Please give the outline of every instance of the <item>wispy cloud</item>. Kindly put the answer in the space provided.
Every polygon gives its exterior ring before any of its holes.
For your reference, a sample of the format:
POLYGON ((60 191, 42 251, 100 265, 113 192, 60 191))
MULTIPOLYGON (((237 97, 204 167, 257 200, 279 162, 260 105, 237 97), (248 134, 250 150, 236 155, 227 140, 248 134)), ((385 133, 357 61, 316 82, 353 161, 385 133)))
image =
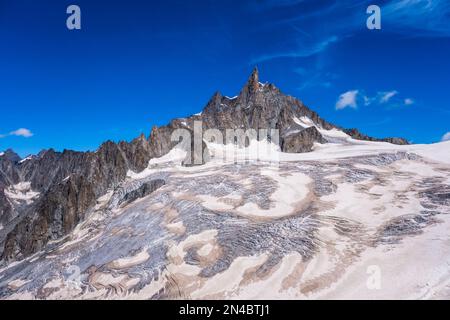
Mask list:
POLYGON ((34 135, 29 129, 23 128, 19 128, 19 129, 12 131, 6 134, 0 134, 0 138, 4 138, 8 136, 15 136, 28 138, 33 136, 34 135))
POLYGON ((393 91, 385 92, 383 92, 379 93, 380 97, 380 103, 385 103, 389 102, 389 100, 398 94, 398 91, 394 90, 393 91))
MULTIPOLYGON (((280 43, 277 47, 285 47, 280 51, 270 52, 268 47, 268 51, 250 60, 252 65, 274 59, 289 58, 305 58, 319 54, 330 48, 332 44, 356 34, 360 32, 365 24, 365 19, 367 18, 366 9, 374 1, 366 0, 357 1, 349 0, 327 2, 313 6, 309 1, 295 0, 253 0, 250 7, 254 10, 277 10, 284 13, 279 15, 281 19, 274 19, 265 22, 261 28, 268 30, 278 30, 282 28, 289 27, 298 32, 290 44, 280 43), (313 35, 308 33, 308 26, 317 24, 318 19, 325 22, 327 27, 319 29, 315 27, 313 35)), ((385 32, 417 37, 450 37, 450 1, 446 0, 388 0, 380 4, 382 17, 382 27, 385 32)))
POLYGON ((368 103, 365 105, 369 105, 375 102, 377 102, 380 104, 386 104, 390 103, 391 106, 396 106, 398 107, 403 105, 405 106, 409 106, 414 104, 415 102, 413 99, 409 98, 402 98, 398 97, 400 93, 396 90, 391 90, 393 91, 382 92, 378 92, 376 96, 371 98, 369 97, 365 97, 365 99, 368 103))
POLYGON ((442 141, 450 141, 450 132, 446 132, 448 133, 444 134, 441 140, 442 141))
POLYGON ((399 1, 391 1, 382 7, 382 17, 383 21, 396 27, 396 31, 404 33, 410 36, 435 37, 450 37, 450 26, 449 22, 450 8, 450 2, 447 0, 403 0, 399 1))
POLYGON ((344 93, 340 95, 337 101, 335 106, 336 110, 340 110, 344 109, 348 107, 355 109, 358 107, 357 100, 358 94, 359 96, 359 91, 357 90, 352 90, 344 93))
POLYGON ((338 41, 338 37, 334 36, 331 36, 319 42, 311 42, 308 44, 301 45, 297 48, 291 51, 271 53, 269 54, 264 54, 252 59, 250 64, 253 65, 263 62, 275 59, 282 58, 306 58, 312 56, 321 52, 329 47, 333 43, 338 41))

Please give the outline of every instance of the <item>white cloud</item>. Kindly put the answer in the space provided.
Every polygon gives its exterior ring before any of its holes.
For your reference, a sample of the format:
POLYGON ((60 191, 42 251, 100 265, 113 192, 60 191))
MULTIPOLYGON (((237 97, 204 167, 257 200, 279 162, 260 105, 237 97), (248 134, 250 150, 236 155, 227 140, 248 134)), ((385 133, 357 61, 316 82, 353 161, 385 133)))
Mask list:
POLYGON ((0 138, 4 138, 8 136, 16 136, 28 138, 33 136, 34 134, 28 129, 24 128, 20 128, 16 130, 11 132, 8 134, 0 134, 0 138))
POLYGON ((21 128, 14 131, 10 132, 10 135, 19 136, 23 137, 28 138, 33 136, 33 134, 29 129, 23 128, 21 128))
POLYGON ((394 90, 393 91, 385 92, 381 92, 377 94, 380 96, 380 103, 386 103, 393 97, 398 94, 398 91, 394 90))
POLYGON ((341 110, 347 107, 349 107, 355 109, 357 108, 357 97, 360 91, 356 90, 351 90, 353 91, 348 91, 340 95, 338 100, 336 103, 336 110, 341 110))
POLYGON ((414 104, 414 100, 410 98, 406 98, 404 101, 405 106, 406 105, 410 105, 414 104))
POLYGON ((446 132, 448 133, 444 134, 441 140, 442 141, 450 141, 450 132, 446 132))
POLYGON ((20 128, 10 133, 10 135, 19 136, 28 138, 33 136, 33 133, 28 129, 24 128, 20 128))
POLYGON ((385 91, 378 91, 375 95, 371 96, 366 94, 364 90, 352 90, 344 93, 340 95, 336 103, 336 110, 341 110, 347 107, 350 107, 357 110, 359 104, 366 106, 370 106, 375 104, 382 105, 387 105, 390 107, 399 107, 403 105, 408 106, 413 104, 416 102, 411 98, 407 98, 401 97, 397 90, 385 91))

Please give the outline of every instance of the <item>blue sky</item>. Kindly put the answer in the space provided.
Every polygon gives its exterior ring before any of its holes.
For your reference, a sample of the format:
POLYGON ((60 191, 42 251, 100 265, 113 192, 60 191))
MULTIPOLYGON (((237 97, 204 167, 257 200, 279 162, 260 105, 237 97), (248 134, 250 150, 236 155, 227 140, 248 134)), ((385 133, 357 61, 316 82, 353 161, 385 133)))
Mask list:
POLYGON ((105 140, 130 140, 143 132, 148 135, 152 126, 165 124, 171 119, 199 112, 217 89, 227 96, 237 94, 255 65, 259 67, 261 81, 275 83, 283 92, 297 97, 327 120, 346 127, 357 127, 363 132, 377 137, 402 136, 415 143, 439 142, 450 129, 450 3, 446 1, 401 0, 397 1, 252 0, 246 1, 155 1, 95 1, 91 0, 51 1, 0 0, 0 149, 13 148, 23 156, 46 148, 84 150, 94 150, 105 140), (71 4, 80 5, 82 30, 69 31, 66 27, 66 8, 71 4), (381 8, 382 30, 368 30, 366 26, 368 4, 378 4, 381 8))

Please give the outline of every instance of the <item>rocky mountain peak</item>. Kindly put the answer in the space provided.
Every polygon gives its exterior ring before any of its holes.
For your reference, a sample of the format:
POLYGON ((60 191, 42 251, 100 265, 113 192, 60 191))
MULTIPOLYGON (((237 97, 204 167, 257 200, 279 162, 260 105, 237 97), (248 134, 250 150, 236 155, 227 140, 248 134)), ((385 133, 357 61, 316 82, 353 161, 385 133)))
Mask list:
POLYGON ((252 72, 248 80, 248 85, 255 89, 257 89, 259 85, 259 72, 257 67, 255 67, 252 72))
POLYGON ((21 157, 11 149, 7 149, 6 151, 0 153, 1 155, 0 157, 4 159, 6 159, 12 162, 19 162, 21 159, 21 157))
POLYGON ((253 97, 255 93, 257 93, 260 88, 259 76, 259 72, 257 68, 258 67, 255 67, 252 72, 247 82, 244 86, 239 96, 243 102, 247 102, 253 97))
POLYGON ((144 141, 146 140, 146 137, 144 133, 141 133, 139 137, 138 138, 139 140, 144 141))
POLYGON ((223 97, 221 93, 218 91, 214 93, 203 110, 204 113, 212 112, 221 106, 223 97))

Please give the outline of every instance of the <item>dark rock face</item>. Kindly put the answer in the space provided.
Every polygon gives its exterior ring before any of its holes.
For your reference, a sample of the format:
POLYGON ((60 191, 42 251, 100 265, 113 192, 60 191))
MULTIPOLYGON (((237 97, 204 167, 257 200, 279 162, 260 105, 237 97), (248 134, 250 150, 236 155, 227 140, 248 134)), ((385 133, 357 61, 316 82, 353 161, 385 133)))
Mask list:
POLYGON ((183 128, 177 121, 173 120, 167 126, 157 127, 153 127, 149 140, 150 147, 155 158, 156 157, 160 157, 166 154, 174 147, 180 143, 182 139, 177 140, 172 142, 172 134, 175 130, 183 128))
POLYGON ((41 249, 51 240, 56 240, 72 231, 77 224, 82 221, 87 210, 95 201, 95 194, 92 189, 92 183, 82 176, 72 176, 64 182, 53 186, 39 202, 36 207, 36 214, 27 215, 8 236, 5 245, 5 249, 2 256, 7 259, 15 257, 26 256, 31 254, 41 249))
POLYGON ((144 197, 152 193, 156 190, 165 185, 165 180, 161 179, 156 179, 151 181, 150 181, 143 184, 137 189, 129 192, 119 201, 119 205, 123 204, 127 204, 144 197))
POLYGON ((309 128, 287 135, 283 139, 281 147, 284 152, 291 153, 299 153, 308 152, 312 151, 312 149, 314 142, 326 143, 326 141, 315 127, 309 127, 309 128))
POLYGON ((20 156, 15 153, 12 149, 7 149, 0 157, 1 158, 10 162, 15 163, 19 162, 21 160, 20 156))
POLYGON ((0 188, 0 224, 3 226, 9 223, 13 217, 13 209, 11 204, 7 198, 4 193, 4 188, 0 188))
MULTIPOLYGON (((7 198, 5 194, 5 190, 8 186, 16 184, 20 181, 19 170, 17 169, 17 165, 20 160, 19 156, 11 150, 6 150, 0 158, 0 224, 5 227, 14 217, 14 207, 12 202, 7 198)), ((0 246, 1 244, 1 229, 0 231, 0 246)))
POLYGON ((148 165, 149 160, 152 158, 152 152, 151 145, 143 133, 137 138, 130 142, 132 143, 120 142, 119 145, 120 149, 123 151, 124 155, 127 160, 127 164, 130 169, 136 172, 144 170, 148 165))
MULTIPOLYGON (((4 243, 4 248, 0 249, 3 259, 10 259, 27 256, 41 249, 51 240, 55 240, 62 237, 72 231, 77 224, 84 219, 86 212, 94 205, 97 198, 105 193, 108 189, 118 186, 125 178, 128 170, 140 171, 147 167, 148 162, 152 156, 148 140, 142 136, 129 143, 124 142, 116 143, 110 141, 103 143, 96 152, 77 152, 65 150, 61 153, 50 150, 42 152, 36 157, 15 166, 18 176, 22 177, 23 181, 30 181, 32 189, 39 192, 41 196, 30 208, 24 208, 21 216, 14 221, 15 225, 5 238, 0 234, 0 243, 4 243)), ((7 199, 0 199, 5 201, 1 201, 0 210, 4 211, 2 217, 11 211, 7 199)), ((20 180, 14 174, 10 174, 12 181, 7 185, 11 185, 20 180)))
POLYGON ((20 160, 19 156, 10 150, 7 150, 0 158, 0 187, 3 186, 14 184, 18 183, 19 179, 19 173, 17 169, 17 165, 20 160))
MULTIPOLYGON (((0 260, 22 258, 44 248, 49 241, 58 239, 70 233, 78 223, 84 219, 87 212, 95 205, 96 199, 104 194, 109 189, 118 187, 125 179, 128 171, 140 172, 146 168, 150 159, 163 156, 177 145, 190 150, 182 165, 188 166, 205 164, 209 157, 208 147, 202 139, 202 148, 194 148, 193 141, 187 141, 172 134, 178 129, 185 129, 192 137, 195 131, 195 121, 201 122, 200 132, 210 129, 215 129, 222 134, 222 142, 226 142, 227 129, 249 130, 270 129, 278 129, 282 152, 310 152, 314 142, 324 143, 328 142, 315 127, 302 126, 295 120, 305 116, 313 121, 318 127, 327 130, 340 128, 324 120, 297 99, 286 95, 273 85, 260 83, 258 71, 256 68, 238 96, 233 98, 223 96, 218 92, 213 95, 201 114, 182 119, 174 119, 166 126, 154 127, 148 139, 142 135, 130 142, 115 143, 111 141, 104 142, 96 152, 85 152, 44 150, 37 155, 21 161, 20 157, 11 150, 7 150, 0 157, 0 221, 5 227, 0 233, 0 260), (21 182, 30 182, 31 190, 39 193, 39 197, 31 204, 13 204, 5 193, 5 189, 21 182), (193 159, 201 159, 197 162, 188 161, 193 159)), ((344 131, 355 139, 390 142, 397 144, 407 144, 406 140, 399 138, 375 139, 362 134, 355 129, 344 131)), ((132 192, 125 201, 131 201, 145 195, 157 186, 150 184, 132 192)), ((257 139, 267 138, 267 132, 257 135, 257 139)))

